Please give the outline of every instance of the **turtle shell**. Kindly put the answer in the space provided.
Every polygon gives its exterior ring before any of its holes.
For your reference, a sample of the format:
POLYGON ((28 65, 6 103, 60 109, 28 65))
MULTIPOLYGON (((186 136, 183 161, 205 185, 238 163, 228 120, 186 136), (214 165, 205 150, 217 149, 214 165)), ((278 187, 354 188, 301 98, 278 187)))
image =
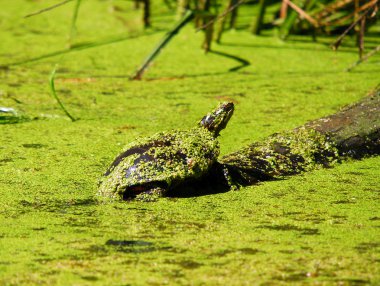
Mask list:
POLYGON ((132 198, 140 193, 148 190, 154 187, 159 187, 167 190, 177 186, 185 181, 200 178, 208 171, 219 155, 219 144, 211 132, 204 128, 200 127, 185 131, 175 131, 158 133, 149 138, 137 140, 126 146, 119 156, 116 157, 114 161, 104 175, 99 190, 99 194, 103 196, 115 198, 132 198))

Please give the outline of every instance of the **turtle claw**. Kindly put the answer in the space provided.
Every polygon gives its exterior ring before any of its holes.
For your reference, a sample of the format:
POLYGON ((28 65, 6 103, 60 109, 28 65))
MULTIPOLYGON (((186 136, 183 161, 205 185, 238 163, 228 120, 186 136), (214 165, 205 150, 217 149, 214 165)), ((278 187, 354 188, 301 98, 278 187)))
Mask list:
POLYGON ((166 191, 165 189, 159 187, 155 187, 155 188, 150 189, 139 194, 135 197, 136 202, 137 201, 148 202, 154 202, 158 200, 159 198, 163 197, 166 191))

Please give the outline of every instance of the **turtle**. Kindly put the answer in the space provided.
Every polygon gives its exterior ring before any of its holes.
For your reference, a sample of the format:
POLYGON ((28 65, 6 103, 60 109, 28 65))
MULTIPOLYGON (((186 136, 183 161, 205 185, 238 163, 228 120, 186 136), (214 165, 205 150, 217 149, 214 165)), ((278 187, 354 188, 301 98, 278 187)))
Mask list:
POLYGON ((167 191, 177 187, 185 182, 199 179, 208 173, 212 166, 216 163, 220 148, 217 138, 221 130, 225 128, 234 111, 234 104, 230 102, 224 102, 219 104, 217 108, 203 117, 194 128, 187 130, 175 130, 157 133, 150 137, 138 139, 125 146, 122 151, 114 160, 101 178, 97 195, 114 199, 127 200, 134 199, 146 201, 155 200, 159 197, 164 196, 167 191))

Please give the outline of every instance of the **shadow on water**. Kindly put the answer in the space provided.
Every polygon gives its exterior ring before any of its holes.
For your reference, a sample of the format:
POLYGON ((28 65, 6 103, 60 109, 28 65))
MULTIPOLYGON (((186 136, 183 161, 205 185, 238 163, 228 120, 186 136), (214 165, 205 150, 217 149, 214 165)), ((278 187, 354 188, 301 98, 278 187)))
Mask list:
MULTIPOLYGON (((4 165, 2 164, 7 163, 14 162, 15 158, 3 158, 5 159, 0 159, 0 165, 4 165)), ((16 158, 18 159, 25 160, 25 158, 19 157, 20 158, 16 158)))
POLYGON ((123 240, 109 239, 102 245, 94 245, 89 248, 88 251, 94 253, 94 252, 98 254, 102 253, 105 255, 111 251, 114 251, 126 253, 133 253, 137 254, 142 253, 146 253, 156 251, 164 251, 177 253, 178 251, 172 247, 163 245, 158 245, 152 242, 141 240, 123 240))
POLYGON ((212 257, 224 257, 229 255, 230 254, 238 254, 251 255, 255 255, 259 253, 265 253, 264 251, 254 248, 230 248, 226 249, 220 250, 209 255, 212 257))
POLYGON ((306 279, 307 278, 308 278, 306 274, 304 273, 290 273, 279 276, 275 276, 271 279, 276 280, 291 282, 298 282, 306 279))
POLYGON ((175 198, 186 198, 203 196, 216 194, 223 193, 230 191, 230 187, 220 177, 217 173, 212 173, 212 172, 201 180, 185 182, 185 183, 176 188, 169 190, 165 196, 175 198))
MULTIPOLYGON (((262 49, 268 49, 289 50, 297 50, 314 51, 316 50, 315 46, 305 47, 295 47, 292 45, 275 45, 277 46, 269 45, 256 44, 236 43, 231 43, 225 42, 227 43, 223 43, 219 44, 222 46, 239 47, 247 48, 262 49)), ((329 44, 321 43, 319 44, 323 44, 326 48, 326 50, 318 50, 319 52, 322 51, 333 53, 333 52, 330 47, 329 49, 329 44)), ((358 52, 355 50, 339 50, 340 53, 349 53, 353 54, 358 52)), ((291 40, 294 42, 301 42, 308 43, 310 42, 299 41, 295 40, 291 40)))
POLYGON ((110 239, 104 244, 108 247, 112 247, 119 252, 132 253, 138 253, 151 252, 157 250, 157 249, 152 242, 145 241, 139 240, 116 240, 110 239))
POLYGON ((380 242, 371 242, 367 243, 363 243, 359 244, 354 248, 360 253, 371 253, 380 252, 380 242))
MULTIPOLYGON (((212 54, 217 55, 231 59, 239 63, 237 66, 230 68, 226 71, 218 72, 203 73, 191 75, 181 75, 168 77, 150 78, 144 78, 140 80, 142 81, 163 81, 178 80, 188 78, 194 78, 208 76, 212 76, 223 75, 232 72, 236 72, 243 68, 251 65, 251 63, 247 60, 238 56, 219 51, 211 50, 208 53, 212 54)), ((115 78, 128 79, 131 77, 128 75, 122 74, 108 75, 102 74, 104 75, 95 75, 91 77, 94 78, 115 78)))
MULTIPOLYGON (((140 80, 138 80, 142 82, 169 81, 182 80, 190 78, 199 78, 211 76, 219 76, 227 74, 227 73, 236 72, 245 67, 250 65, 250 64, 247 60, 246 63, 243 63, 244 59, 243 58, 241 62, 242 64, 231 68, 225 71, 219 72, 209 72, 193 74, 185 74, 173 76, 153 77, 144 77, 140 80)), ((129 79, 130 77, 129 75, 119 74, 107 75, 103 74, 99 74, 97 75, 93 75, 92 78, 104 79, 108 78, 125 79, 129 79)))
POLYGON ((99 280, 99 278, 95 276, 89 275, 85 276, 81 276, 82 279, 89 281, 95 281, 99 280))
POLYGON ((137 240, 114 240, 110 239, 105 243, 106 245, 128 247, 141 247, 152 246, 153 244, 153 243, 145 241, 137 240))
MULTIPOLYGON (((19 203, 20 207, 24 209, 22 210, 28 212, 41 211, 50 212, 52 213, 57 212, 62 213, 69 209, 78 212, 85 214, 87 212, 83 209, 77 209, 77 207, 90 207, 98 204, 98 201, 94 198, 86 198, 82 199, 58 200, 60 199, 42 201, 36 200, 32 200, 34 201, 24 199, 20 200, 19 203)), ((94 212, 91 208, 90 212, 94 212)))
MULTIPOLYGON (((299 282, 303 281, 305 282, 311 278, 320 276, 321 275, 311 273, 295 272, 291 273, 284 273, 281 275, 279 275, 272 277, 272 280, 282 281, 289 282, 299 282)), ((324 273, 322 277, 325 282, 329 281, 328 285, 349 285, 354 286, 365 285, 370 284, 370 281, 368 280, 356 278, 330 278, 328 273, 324 273)), ((260 285, 276 285, 271 283, 265 284, 266 283, 260 285)), ((312 281, 314 280, 309 280, 312 281)))
POLYGON ((203 264, 192 260, 182 260, 176 263, 177 264, 183 268, 188 269, 195 269, 200 267, 204 265, 203 264))
POLYGON ((250 65, 250 62, 242 58, 235 55, 230 54, 223 52, 212 50, 211 50, 207 53, 209 53, 225 57, 236 61, 240 63, 241 64, 237 66, 229 69, 228 71, 231 72, 235 72, 245 67, 250 65))
POLYGON ((187 198, 205 196, 209 195, 213 195, 230 191, 230 187, 222 185, 211 186, 211 185, 204 182, 191 182, 191 183, 184 185, 180 187, 169 190, 166 196, 172 198, 187 198))
POLYGON ((368 280, 357 278, 338 278, 333 280, 337 282, 337 285, 346 285, 355 286, 364 285, 368 285, 370 284, 370 280, 368 280))
POLYGON ((259 226, 256 228, 260 228, 278 231, 294 231, 298 232, 302 235, 318 235, 320 234, 319 229, 315 228, 304 228, 289 224, 286 224, 282 225, 265 225, 259 226))
MULTIPOLYGON (((237 67, 234 67, 226 71, 218 72, 209 72, 190 74, 184 74, 173 76, 151 77, 142 78, 141 82, 171 81, 201 78, 208 77, 212 76, 213 77, 225 75, 225 74, 235 72, 238 74, 248 76, 254 76, 258 79, 268 79, 273 77, 273 73, 264 73, 258 74, 257 72, 245 70, 240 71, 241 66, 237 66, 238 70, 234 69, 237 67)), ((328 70, 318 71, 308 71, 305 74, 305 70, 300 70, 298 71, 290 71, 278 73, 276 74, 276 78, 280 79, 283 78, 289 79, 291 76, 294 80, 296 78, 300 78, 304 79, 305 76, 314 77, 332 75, 336 75, 337 71, 333 70, 327 71, 328 70)), ((123 78, 128 79, 130 75, 120 74, 107 75, 103 74, 99 74, 97 75, 92 75, 91 78, 123 78)), ((355 70, 350 73, 362 73, 362 71, 355 71, 355 70)), ((378 71, 376 70, 370 72, 375 73, 378 71)))
POLYGON ((22 144, 22 147, 27 148, 31 148, 38 149, 43 148, 48 146, 46 145, 45 145, 37 143, 32 143, 30 144, 22 144))
POLYGON ((61 50, 58 50, 39 55, 34 57, 12 62, 6 64, 0 65, 0 69, 6 70, 11 66, 23 65, 22 64, 35 62, 49 58, 59 56, 70 53, 106 45, 113 44, 119 42, 127 40, 136 39, 141 37, 145 37, 150 36, 164 31, 160 29, 155 29, 145 33, 140 34, 120 35, 116 35, 101 39, 97 41, 89 42, 84 42, 73 45, 69 48, 61 50))
MULTIPOLYGON (((211 76, 215 76, 226 75, 224 74, 231 72, 229 71, 224 71, 222 72, 209 72, 194 74, 185 74, 173 76, 153 77, 144 77, 138 82, 147 82, 162 81, 183 80, 189 78, 195 78, 211 76)), ((92 78, 99 78, 101 79, 108 78, 129 79, 130 77, 129 75, 121 74, 108 75, 102 74, 98 74, 100 75, 93 75, 92 78)))
MULTIPOLYGON (((184 182, 178 187, 168 191, 166 195, 167 197, 180 198, 186 198, 204 196, 209 195, 213 195, 223 193, 231 191, 231 187, 225 178, 223 169, 220 169, 221 165, 216 164, 208 174, 200 180, 184 182)), ((264 181, 274 181, 285 180, 282 178, 274 178, 262 175, 254 171, 251 172, 247 170, 245 170, 247 176, 250 175, 250 180, 248 183, 245 177, 244 179, 239 173, 234 171, 233 169, 229 169, 229 174, 231 177, 231 181, 237 186, 241 187, 254 185, 264 181)))

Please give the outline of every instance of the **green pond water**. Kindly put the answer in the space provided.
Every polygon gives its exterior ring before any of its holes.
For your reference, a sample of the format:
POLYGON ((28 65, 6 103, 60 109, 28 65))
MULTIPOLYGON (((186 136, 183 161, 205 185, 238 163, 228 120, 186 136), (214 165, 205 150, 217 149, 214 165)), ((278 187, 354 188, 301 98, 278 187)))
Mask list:
MULTIPOLYGON (((200 47, 203 35, 188 26, 174 39, 150 68, 142 81, 129 81, 129 77, 173 23, 173 13, 158 2, 151 35, 0 70, 0 106, 12 107, 32 120, 11 124, 0 124, 0 285, 380 285, 380 157, 346 162, 329 169, 321 169, 282 180, 268 182, 234 191, 184 198, 164 198, 152 203, 136 202, 99 203, 96 199, 97 180, 125 144, 140 136, 147 136, 163 130, 190 128, 220 101, 231 100, 236 104, 235 114, 220 138, 222 156, 273 133, 299 126, 310 120, 336 112, 341 106, 358 100, 378 84, 380 71, 379 56, 375 56, 349 74, 342 71, 358 58, 353 38, 347 39, 339 53, 332 52, 327 45, 335 38, 319 38, 317 44, 308 37, 292 36, 286 43, 278 40, 274 31, 264 33, 263 37, 253 37, 246 29, 251 17, 250 6, 241 11, 237 30, 226 32, 221 44, 213 47, 216 51, 238 56, 250 62, 249 66, 233 71, 241 63, 214 53, 204 54, 200 47), (50 94, 48 81, 49 75, 57 62, 56 88, 59 96, 77 121, 69 122, 50 94)), ((10 1, 0 0, 0 64, 19 61, 66 48, 73 7, 71 3, 44 14, 26 19, 21 17, 57 1, 10 1)), ((100 40, 113 35, 141 33, 140 12, 131 10, 132 3, 125 1, 82 1, 75 42, 100 40)), ((367 36, 367 50, 379 44, 379 28, 367 36)))

